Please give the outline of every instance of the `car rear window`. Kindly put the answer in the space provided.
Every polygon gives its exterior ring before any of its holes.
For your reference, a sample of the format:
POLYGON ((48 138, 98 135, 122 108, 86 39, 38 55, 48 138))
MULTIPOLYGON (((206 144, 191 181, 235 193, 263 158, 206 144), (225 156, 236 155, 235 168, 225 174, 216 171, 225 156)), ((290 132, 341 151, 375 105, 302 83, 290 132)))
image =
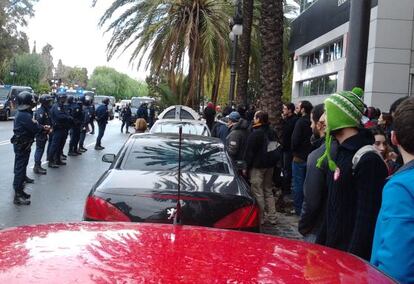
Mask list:
POLYGON ((7 97, 9 93, 10 90, 6 88, 2 87, 0 87, 0 99, 4 100, 8 98, 7 97))
MULTIPOLYGON (((179 144, 178 139, 173 139, 141 138, 137 138, 131 145, 131 149, 126 155, 123 162, 122 168, 126 170, 164 171, 178 171, 178 148, 179 144)), ((205 141, 184 139, 182 143, 182 157, 181 170, 184 172, 207 173, 212 174, 229 174, 229 167, 226 156, 224 152, 224 148, 217 143, 213 143, 205 141)))
POLYGON ((159 122, 155 124, 151 130, 152 133, 177 133, 179 132, 179 128, 181 125, 183 130, 182 130, 184 134, 189 134, 205 136, 209 136, 208 133, 206 126, 201 124, 196 123, 184 122, 159 122))

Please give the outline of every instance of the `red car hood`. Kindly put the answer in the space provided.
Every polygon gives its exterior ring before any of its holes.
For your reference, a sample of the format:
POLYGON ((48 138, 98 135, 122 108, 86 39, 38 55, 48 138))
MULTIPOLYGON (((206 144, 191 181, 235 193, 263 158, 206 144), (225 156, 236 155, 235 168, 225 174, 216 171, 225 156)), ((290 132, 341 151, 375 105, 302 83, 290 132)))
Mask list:
POLYGON ((58 224, 27 226, 0 231, 0 283, 131 283, 154 282, 175 283, 179 282, 194 283, 204 282, 285 283, 391 283, 390 279, 384 276, 369 265, 356 257, 331 249, 315 245, 259 234, 196 227, 148 224, 108 223, 77 223, 75 224, 58 224))

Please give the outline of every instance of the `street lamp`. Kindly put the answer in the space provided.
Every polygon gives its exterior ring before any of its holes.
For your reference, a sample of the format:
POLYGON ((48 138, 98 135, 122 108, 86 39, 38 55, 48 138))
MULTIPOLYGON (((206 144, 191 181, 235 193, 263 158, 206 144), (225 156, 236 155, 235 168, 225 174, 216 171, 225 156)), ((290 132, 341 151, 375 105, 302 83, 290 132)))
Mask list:
POLYGON ((229 105, 231 108, 234 98, 235 85, 236 75, 237 53, 238 37, 242 35, 243 29, 242 22, 243 24, 242 11, 242 0, 234 0, 235 8, 235 13, 232 20, 230 22, 231 32, 229 33, 229 37, 232 42, 232 49, 230 69, 231 73, 230 81, 229 100, 229 105))
POLYGON ((10 76, 14 77, 13 78, 13 86, 15 83, 15 78, 17 74, 17 66, 15 58, 14 57, 13 62, 10 68, 10 76))

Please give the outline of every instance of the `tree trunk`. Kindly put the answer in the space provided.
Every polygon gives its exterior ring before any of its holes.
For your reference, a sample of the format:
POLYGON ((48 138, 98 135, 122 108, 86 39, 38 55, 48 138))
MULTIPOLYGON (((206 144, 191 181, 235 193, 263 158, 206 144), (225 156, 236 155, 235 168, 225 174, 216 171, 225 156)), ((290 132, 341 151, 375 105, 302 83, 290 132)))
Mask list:
POLYGON ((236 96, 238 104, 247 104, 247 90, 248 86, 250 57, 251 39, 251 35, 253 16, 254 0, 243 0, 243 34, 241 35, 241 39, 239 59, 239 67, 237 77, 237 87, 236 96))
POLYGON ((279 136, 281 128, 282 96, 283 57, 283 21, 284 17, 283 10, 283 0, 262 0, 260 30, 262 41, 262 50, 261 79, 262 83, 261 88, 262 96, 260 102, 260 109, 264 111, 268 112, 271 125, 276 128, 279 136))
POLYGON ((219 89, 220 83, 221 72, 222 66, 221 64, 217 64, 214 76, 214 80, 212 88, 212 92, 211 99, 214 105, 218 104, 217 103, 219 89))

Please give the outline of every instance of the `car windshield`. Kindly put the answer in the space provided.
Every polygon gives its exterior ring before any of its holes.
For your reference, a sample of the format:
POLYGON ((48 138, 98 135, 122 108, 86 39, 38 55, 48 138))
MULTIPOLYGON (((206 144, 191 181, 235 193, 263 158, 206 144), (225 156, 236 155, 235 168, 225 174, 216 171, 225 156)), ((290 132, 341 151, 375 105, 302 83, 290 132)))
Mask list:
POLYGON ((99 96, 95 96, 94 99, 94 103, 97 104, 102 104, 102 102, 105 97, 99 96))
POLYGON ((200 124, 196 123, 186 122, 176 121, 178 122, 169 121, 165 121, 167 122, 159 122, 155 124, 151 130, 152 133, 178 133, 179 131, 179 127, 182 126, 183 135, 184 134, 189 134, 205 136, 209 136, 208 131, 205 125, 200 124))
MULTIPOLYGON (((131 149, 124 160, 122 168, 126 170, 161 171, 178 171, 178 151, 179 143, 178 139, 160 139, 152 137, 147 138, 136 138, 131 145, 131 149)), ((218 143, 213 143, 205 141, 184 139, 182 142, 182 157, 181 168, 182 172, 204 173, 215 174, 229 174, 229 168, 223 146, 218 143)))
POLYGON ((1 87, 0 90, 0 99, 2 100, 6 100, 7 98, 8 92, 9 94, 9 89, 7 89, 3 87, 1 87))

